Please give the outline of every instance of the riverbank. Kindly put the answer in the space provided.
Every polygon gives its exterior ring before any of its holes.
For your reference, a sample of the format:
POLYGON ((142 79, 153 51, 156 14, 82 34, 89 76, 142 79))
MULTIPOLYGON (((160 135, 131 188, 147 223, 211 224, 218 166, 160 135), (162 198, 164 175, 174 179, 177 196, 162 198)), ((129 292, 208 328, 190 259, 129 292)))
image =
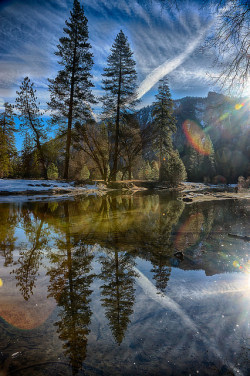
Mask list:
POLYGON ((0 196, 8 196, 8 202, 12 195, 17 199, 17 196, 28 196, 34 200, 38 197, 66 198, 78 195, 102 195, 114 191, 134 193, 140 191, 152 191, 156 192, 165 191, 173 191, 179 194, 179 199, 187 203, 202 201, 208 201, 226 199, 250 199, 250 190, 246 189, 238 192, 236 184, 226 185, 212 185, 200 183, 186 182, 181 183, 175 188, 171 188, 161 183, 153 181, 121 181, 105 183, 101 181, 90 182, 62 181, 53 180, 5 179, 0 179, 0 196))

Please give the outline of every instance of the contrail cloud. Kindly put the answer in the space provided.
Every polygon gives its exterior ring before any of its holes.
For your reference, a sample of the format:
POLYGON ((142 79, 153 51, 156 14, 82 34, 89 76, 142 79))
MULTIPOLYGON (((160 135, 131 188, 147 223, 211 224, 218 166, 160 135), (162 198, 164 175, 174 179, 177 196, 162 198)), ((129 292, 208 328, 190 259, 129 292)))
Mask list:
POLYGON ((183 63, 197 47, 205 36, 207 32, 220 18, 229 8, 230 10, 230 4, 227 5, 220 9, 218 13, 216 14, 214 18, 201 32, 199 36, 192 41, 190 43, 184 52, 174 58, 170 61, 168 60, 153 70, 142 82, 139 86, 137 93, 137 99, 139 99, 147 93, 158 81, 171 72, 183 63))
POLYGON ((196 48, 199 45, 208 29, 208 27, 201 32, 202 33, 189 44, 185 51, 171 60, 168 60, 153 70, 142 82, 139 87, 137 91, 137 98, 139 99, 149 91, 158 81, 171 72, 183 63, 188 57, 196 48))

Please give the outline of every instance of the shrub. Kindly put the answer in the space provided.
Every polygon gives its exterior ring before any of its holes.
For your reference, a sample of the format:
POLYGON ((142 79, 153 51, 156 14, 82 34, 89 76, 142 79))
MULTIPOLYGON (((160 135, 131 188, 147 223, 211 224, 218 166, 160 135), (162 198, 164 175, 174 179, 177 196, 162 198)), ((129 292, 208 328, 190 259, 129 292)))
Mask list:
POLYGON ((53 163, 51 163, 48 168, 47 175, 48 175, 48 179, 50 179, 54 180, 58 178, 58 170, 57 166, 53 163))

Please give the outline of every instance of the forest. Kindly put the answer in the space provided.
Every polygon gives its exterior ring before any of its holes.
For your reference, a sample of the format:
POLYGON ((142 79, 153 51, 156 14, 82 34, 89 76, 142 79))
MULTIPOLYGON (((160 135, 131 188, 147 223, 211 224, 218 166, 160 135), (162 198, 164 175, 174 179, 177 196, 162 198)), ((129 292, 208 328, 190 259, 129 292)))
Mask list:
POLYGON ((136 64, 128 39, 122 30, 115 37, 102 74, 102 84, 103 96, 94 97, 91 70, 94 64, 94 59, 89 41, 88 24, 83 7, 78 0, 75 0, 55 53, 61 68, 54 79, 48 79, 48 87, 50 98, 45 111, 40 108, 39 95, 29 77, 24 78, 16 95, 15 105, 6 102, 0 116, 0 178, 68 179, 81 181, 94 180, 113 181, 134 179, 160 181, 174 187, 184 180, 211 183, 235 183, 240 175, 246 178, 250 175, 249 159, 250 155, 249 142, 249 103, 247 98, 234 97, 210 92, 206 98, 187 97, 173 101, 167 76, 160 80, 154 102, 148 107, 137 109, 139 103, 136 64), (22 150, 18 153, 15 140, 17 133, 22 133, 23 141, 22 150), (101 114, 97 116, 91 107, 99 102, 102 107, 101 114))

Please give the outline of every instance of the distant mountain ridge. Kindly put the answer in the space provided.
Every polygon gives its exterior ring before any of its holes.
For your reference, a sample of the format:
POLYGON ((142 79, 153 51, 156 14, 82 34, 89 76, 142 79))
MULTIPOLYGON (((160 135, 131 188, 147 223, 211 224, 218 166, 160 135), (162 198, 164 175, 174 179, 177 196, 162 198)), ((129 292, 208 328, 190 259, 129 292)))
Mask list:
MULTIPOLYGON (((177 123, 177 131, 173 137, 174 145, 178 148, 180 152, 182 151, 183 143, 185 143, 185 136, 182 129, 183 122, 188 119, 194 121, 205 130, 209 127, 222 125, 226 126, 227 121, 232 124, 232 116, 238 115, 235 109, 235 105, 242 103, 243 99, 241 98, 233 98, 214 92, 209 92, 207 97, 192 97, 188 96, 180 99, 174 100, 174 113, 177 123)), ((146 127, 153 122, 153 118, 152 114, 153 108, 152 104, 137 111, 136 116, 142 129, 146 127)), ((249 120, 249 104, 248 107, 244 112, 244 116, 240 116, 241 119, 240 128, 244 127, 249 120)), ((212 139, 213 135, 211 135, 212 139)))
MULTIPOLYGON (((184 109, 186 115, 191 115, 193 120, 199 122, 202 127, 206 126, 204 118, 204 114, 207 109, 218 109, 226 103, 238 103, 242 101, 242 98, 233 98, 214 92, 209 92, 207 97, 195 97, 187 96, 180 99, 173 100, 174 104, 174 114, 177 120, 177 127, 178 125, 178 121, 182 120, 183 116, 179 116, 184 109)), ((137 118, 142 128, 143 128, 152 122, 153 119, 152 116, 153 105, 149 105, 142 108, 136 112, 137 118)))

